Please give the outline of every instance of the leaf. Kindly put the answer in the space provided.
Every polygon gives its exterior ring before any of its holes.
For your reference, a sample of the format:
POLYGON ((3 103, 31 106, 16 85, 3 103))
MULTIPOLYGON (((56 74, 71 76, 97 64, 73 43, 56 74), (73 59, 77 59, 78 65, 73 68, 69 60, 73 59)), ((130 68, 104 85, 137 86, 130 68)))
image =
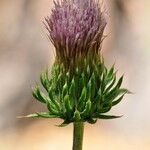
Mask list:
POLYGON ((68 83, 70 79, 70 75, 69 70, 66 74, 67 79, 68 83))
POLYGON ((102 74, 104 67, 104 65, 100 62, 98 63, 96 63, 95 66, 95 75, 98 77, 100 77, 102 74))
POLYGON ((100 119, 114 119, 122 117, 123 116, 119 116, 107 115, 98 115, 97 117, 100 119))
POLYGON ((88 75, 92 74, 90 72, 90 68, 88 64, 87 69, 87 75, 88 75))
POLYGON ((98 110, 100 110, 102 101, 103 101, 103 97, 101 92, 101 88, 99 88, 99 89, 96 96, 95 101, 97 111, 98 110))
POLYGON ((47 118, 61 118, 57 115, 53 115, 49 113, 37 113, 38 115, 38 117, 47 118))
POLYGON ((116 88, 120 88, 121 85, 123 81, 123 77, 125 76, 121 76, 121 77, 118 82, 116 86, 116 88))
POLYGON ((106 95, 104 95, 104 104, 106 104, 112 102, 112 100, 114 100, 118 95, 118 89, 115 88, 113 89, 106 95))
POLYGON ((96 96, 95 101, 98 103, 96 104, 100 104, 101 96, 102 96, 101 89, 100 87, 99 89, 96 96))
POLYGON ((91 88, 92 84, 91 77, 87 85, 87 98, 91 98, 91 88))
POLYGON ((78 106, 78 110, 81 111, 84 109, 86 103, 87 97, 87 90, 85 86, 82 91, 81 95, 79 99, 78 105, 76 106, 78 106))
POLYGON ((125 94, 132 94, 132 92, 131 92, 126 89, 120 89, 120 93, 118 94, 122 94, 123 92, 123 95, 119 98, 116 100, 112 102, 112 106, 114 106, 121 102, 121 101, 123 98, 125 94))
POLYGON ((59 73, 60 71, 60 67, 63 67, 59 65, 55 65, 55 63, 52 68, 52 74, 53 78, 56 78, 54 79, 58 78, 59 73))
POLYGON ((43 103, 46 103, 47 100, 45 99, 47 99, 45 95, 43 95, 45 94, 41 92, 39 88, 39 86, 36 86, 32 92, 32 94, 34 97, 35 98, 39 101, 43 103))
POLYGON ((86 78, 84 73, 82 73, 81 76, 81 81, 83 86, 85 86, 86 82, 85 78, 86 78))
POLYGON ((58 127, 66 127, 70 122, 65 121, 59 125, 55 125, 58 127))
POLYGON ((57 82, 59 86, 60 87, 58 87, 60 91, 63 85, 62 81, 63 75, 61 72, 58 77, 57 82))
POLYGON ((78 68, 77 66, 75 71, 77 75, 80 75, 81 73, 81 69, 80 71, 79 66, 78 68))
POLYGON ((91 77, 91 92, 90 90, 91 94, 91 97, 89 98, 93 99, 95 95, 95 90, 96 84, 94 72, 93 73, 91 77))
MULTIPOLYGON (((103 73, 104 79, 103 80, 105 80, 103 81, 105 86, 107 86, 113 80, 114 74, 113 73, 114 72, 114 64, 109 71, 107 71, 107 68, 105 68, 105 72, 103 73)), ((105 88, 106 88, 106 87, 105 88)))
POLYGON ((107 91, 109 90, 104 91, 106 92, 104 93, 108 95, 106 95, 106 99, 111 99, 109 98, 114 99, 112 97, 116 98, 114 97, 118 95, 119 95, 120 91, 120 89, 119 89, 121 85, 123 80, 123 76, 122 76, 117 83, 117 85, 107 94, 106 91, 107 91), (118 94, 116 93, 119 92, 118 94))
POLYGON ((43 86, 46 90, 47 92, 48 90, 49 84, 48 71, 47 69, 46 72, 43 72, 40 77, 40 80, 43 86))
POLYGON ((114 88, 113 90, 108 93, 105 97, 105 101, 103 102, 106 104, 111 102, 120 95, 123 94, 127 94, 129 91, 127 89, 123 89, 122 87, 122 89, 114 88))
POLYGON ((68 87, 66 82, 64 86, 63 85, 62 96, 62 100, 67 93, 68 91, 68 87))
POLYGON ((73 115, 74 121, 76 121, 77 122, 81 120, 80 112, 77 110, 74 112, 74 117, 73 115))
POLYGON ((20 116, 16 117, 19 119, 24 118, 37 118, 38 116, 38 114, 34 113, 35 114, 31 114, 24 116, 20 116))
POLYGON ((76 89, 74 77, 71 82, 71 84, 69 90, 69 95, 72 96, 73 100, 76 100, 76 89))
POLYGON ((65 106, 67 113, 70 114, 72 113, 72 107, 70 102, 70 98, 69 95, 66 95, 64 98, 65 106))
POLYGON ((112 102, 112 106, 114 106, 121 102, 122 98, 123 100, 124 95, 124 93, 121 97, 116 100, 112 102))
POLYGON ((119 89, 120 91, 120 93, 129 94, 134 94, 132 92, 127 89, 123 88, 119 89))
POLYGON ((99 110, 99 113, 105 113, 109 111, 110 111, 110 110, 112 107, 112 105, 110 105, 108 106, 103 108, 99 110))
POLYGON ((56 106, 52 104, 51 101, 47 101, 47 107, 49 111, 53 114, 58 115, 60 115, 59 109, 56 107, 54 107, 56 106))
POLYGON ((53 96, 53 91, 51 87, 50 87, 48 91, 48 94, 51 102, 55 105, 58 110, 60 110, 60 107, 58 102, 57 101, 56 97, 53 96))
POLYGON ((109 77, 111 77, 113 75, 114 69, 114 64, 109 71, 108 76, 109 77))
POLYGON ((92 105, 90 100, 89 99, 86 103, 86 104, 85 108, 83 112, 81 112, 81 116, 82 115, 85 117, 90 115, 91 108, 91 104, 92 105))
POLYGON ((109 93, 109 90, 112 88, 116 81, 116 76, 114 76, 114 78, 112 82, 106 89, 104 93, 105 95, 108 91, 109 93))
POLYGON ((81 95, 79 99, 79 106, 80 104, 80 103, 84 102, 86 100, 87 90, 85 86, 82 90, 81 95))
POLYGON ((59 116, 50 114, 49 112, 40 112, 42 113, 37 113, 31 114, 24 116, 20 116, 16 118, 59 118, 59 116))
POLYGON ((94 95, 95 97, 95 92, 96 84, 94 72, 93 72, 88 83, 87 88, 87 92, 88 98, 93 99, 94 95))
POLYGON ((95 124, 97 121, 97 119, 91 118, 89 120, 88 118, 88 123, 93 124, 95 124))
POLYGON ((104 92, 106 87, 106 83, 105 82, 107 75, 107 68, 104 68, 104 70, 101 77, 102 78, 101 81, 101 91, 104 92))

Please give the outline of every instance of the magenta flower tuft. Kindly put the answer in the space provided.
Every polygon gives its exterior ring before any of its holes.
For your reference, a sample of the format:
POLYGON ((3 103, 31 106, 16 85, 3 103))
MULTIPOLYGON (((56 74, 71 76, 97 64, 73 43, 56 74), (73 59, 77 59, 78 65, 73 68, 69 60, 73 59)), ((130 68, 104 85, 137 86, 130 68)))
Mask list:
POLYGON ((48 31, 48 35, 50 39, 54 45, 56 49, 56 56, 61 60, 66 60, 68 61, 77 58, 82 55, 86 55, 88 52, 92 51, 98 53, 100 50, 103 34, 106 25, 106 21, 97 0, 64 0, 58 1, 60 0, 54 0, 54 8, 50 17, 45 18, 46 22, 45 24, 48 31))

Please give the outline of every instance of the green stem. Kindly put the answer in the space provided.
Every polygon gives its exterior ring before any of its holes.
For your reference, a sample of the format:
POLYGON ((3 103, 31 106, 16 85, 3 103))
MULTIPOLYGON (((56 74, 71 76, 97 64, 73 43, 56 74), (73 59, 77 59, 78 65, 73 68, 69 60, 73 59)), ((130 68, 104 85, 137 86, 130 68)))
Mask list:
POLYGON ((73 140, 73 149, 71 150, 82 150, 83 140, 84 127, 84 123, 82 122, 74 122, 74 124, 72 125, 74 125, 73 140))

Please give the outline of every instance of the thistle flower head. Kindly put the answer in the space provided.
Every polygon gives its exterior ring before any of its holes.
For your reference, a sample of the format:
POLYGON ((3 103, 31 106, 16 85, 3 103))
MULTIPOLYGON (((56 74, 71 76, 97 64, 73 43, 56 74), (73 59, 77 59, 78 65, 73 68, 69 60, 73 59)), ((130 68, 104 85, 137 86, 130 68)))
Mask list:
POLYGON ((34 88, 33 92, 33 96, 40 102, 45 103, 48 109, 48 112, 32 114, 26 117, 58 118, 64 119, 64 124, 68 124, 72 122, 84 122, 95 123, 97 119, 111 119, 121 117, 119 116, 105 115, 111 108, 119 103, 123 98, 125 94, 130 92, 127 89, 121 88, 121 86, 123 79, 123 75, 117 82, 116 75, 116 71, 114 70, 114 66, 110 69, 106 69, 103 59, 99 56, 100 48, 104 30, 106 25, 106 22, 97 1, 95 0, 64 0, 60 1, 54 1, 55 6, 50 17, 48 17, 45 19, 47 23, 46 27, 49 32, 49 37, 52 41, 56 49, 56 60, 57 60, 54 64, 50 75, 47 71, 41 75, 41 82, 47 93, 43 93, 38 86, 34 88))
POLYGON ((68 0, 56 1, 54 0, 54 8, 52 12, 51 16, 46 18, 46 24, 45 24, 48 31, 49 37, 54 45, 56 49, 56 54, 59 59, 63 61, 68 61, 77 58, 82 55, 83 56, 87 54, 87 53, 91 51, 94 53, 98 53, 99 52, 103 34, 104 29, 106 25, 106 21, 97 0, 68 0))

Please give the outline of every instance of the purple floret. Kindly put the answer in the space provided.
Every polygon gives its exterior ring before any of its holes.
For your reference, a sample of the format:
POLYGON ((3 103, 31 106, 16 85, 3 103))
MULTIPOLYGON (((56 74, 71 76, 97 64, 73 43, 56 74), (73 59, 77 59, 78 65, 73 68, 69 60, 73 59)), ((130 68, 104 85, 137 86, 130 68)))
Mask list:
POLYGON ((88 52, 92 51, 98 53, 100 50, 103 34, 106 25, 106 21, 99 5, 99 2, 96 0, 54 0, 54 7, 50 16, 50 17, 45 18, 46 23, 45 24, 48 31, 48 35, 50 39, 54 45, 56 49, 56 54, 59 58, 63 60, 66 59, 71 59, 76 58, 82 55, 86 55, 88 52))

